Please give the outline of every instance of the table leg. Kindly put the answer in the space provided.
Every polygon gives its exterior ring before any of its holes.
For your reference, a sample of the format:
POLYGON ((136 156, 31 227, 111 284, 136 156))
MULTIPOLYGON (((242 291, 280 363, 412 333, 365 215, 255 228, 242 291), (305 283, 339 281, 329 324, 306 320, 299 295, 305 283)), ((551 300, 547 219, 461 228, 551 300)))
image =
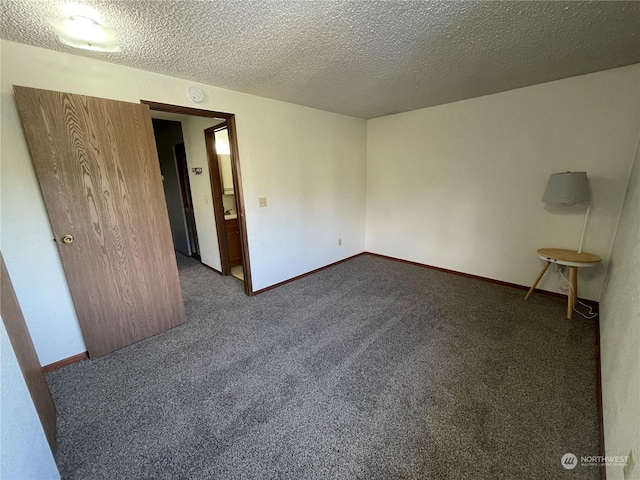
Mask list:
POLYGON ((577 267, 570 267, 569 275, 570 277, 570 281, 573 288, 573 304, 575 305, 577 302, 578 294, 577 267))
POLYGON ((572 319, 573 308, 577 300, 577 267, 570 266, 569 269, 569 283, 570 283, 568 291, 567 312, 567 318, 572 319))
POLYGON ((525 297, 525 300, 529 300, 528 299, 531 295, 535 289, 535 288, 545 273, 549 266, 551 262, 547 261, 540 272, 538 276, 529 290, 525 297))

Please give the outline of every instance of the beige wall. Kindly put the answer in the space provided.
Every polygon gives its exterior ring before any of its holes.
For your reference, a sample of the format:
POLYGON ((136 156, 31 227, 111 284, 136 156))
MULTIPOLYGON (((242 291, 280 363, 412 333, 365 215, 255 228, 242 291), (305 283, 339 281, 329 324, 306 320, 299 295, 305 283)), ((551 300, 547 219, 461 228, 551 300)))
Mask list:
POLYGON ((190 117, 182 121, 183 135, 189 173, 189 177, 201 258, 201 262, 221 272, 221 262, 214 213, 213 199, 204 130, 218 124, 220 120, 203 117, 190 117), (202 175, 195 175, 191 170, 196 167, 202 168, 202 175))
MULTIPOLYGON (((142 99, 236 113, 254 283, 256 290, 365 250, 365 237, 370 251, 526 285, 532 281, 541 264, 533 252, 541 246, 576 248, 581 230, 584 207, 545 207, 540 200, 549 173, 566 170, 587 170, 592 181, 593 207, 584 249, 604 256, 604 265, 580 273, 581 295, 595 299, 599 297, 633 155, 638 128, 640 65, 631 66, 368 121, 202 85, 206 97, 203 105, 192 104, 185 94, 192 82, 70 55, 2 41, 2 224, 0 242, 43 365, 83 351, 84 346, 17 116, 11 86, 17 84, 136 102, 142 99), (259 210, 257 198, 266 195, 269 207, 259 210)), ((212 256, 204 262, 219 269, 219 259, 206 161, 187 145, 189 166, 202 166, 203 176, 191 176, 200 240, 212 256)), ((557 291, 555 277, 549 274, 540 286, 557 291)))
MULTIPOLYGON (((602 357, 607 455, 626 455, 633 447, 638 461, 640 339, 639 200, 639 159, 635 163, 623 212, 622 205, 640 129, 640 64, 373 120, 366 121, 202 85, 207 100, 201 105, 191 104, 185 93, 191 82, 70 55, 2 41, 1 60, 1 247, 42 365, 51 363, 85 350, 18 118, 11 88, 15 84, 135 102, 143 99, 236 113, 254 288, 259 289, 365 250, 370 251, 525 285, 530 283, 541 265, 533 252, 543 246, 577 248, 584 207, 546 207, 539 201, 549 174, 566 170, 587 170, 592 182, 593 208, 584 248, 605 258, 602 266, 580 273, 581 295, 598 300, 607 264, 609 271, 602 301, 602 357), (259 210, 257 198, 267 196, 269 207, 259 210)), ((202 261, 219 269, 207 162, 195 140, 200 124, 189 140, 189 124, 184 130, 189 166, 203 167, 203 176, 191 176, 201 245, 212 255, 202 261)), ((557 291, 552 274, 540 286, 557 291)), ((617 469, 610 478, 621 478, 617 469)))
MULTIPOLYGON (((638 148, 628 188, 622 214, 616 235, 601 303, 601 317, 600 322, 604 425, 605 429, 605 447, 607 455, 628 455, 632 449, 636 463, 640 463, 640 380, 640 150, 638 148)), ((607 473, 609 480, 623 479, 622 467, 610 466, 607 473)), ((636 466, 631 478, 640 479, 640 464, 636 466)))
POLYGON ((192 82, 58 52, 2 41, 1 60, 1 217, 0 245, 41 363, 48 364, 84 351, 84 345, 41 196, 18 119, 12 91, 13 84, 101 97, 138 103, 141 99, 237 114, 236 119, 254 288, 259 289, 364 251, 366 124, 364 120, 199 84, 206 96, 203 104, 194 104, 188 99, 187 90, 192 82), (262 196, 268 197, 268 207, 259 209, 257 199, 262 196))
MULTIPOLYGON (((603 265, 579 271, 580 296, 598 300, 622 205, 640 123, 640 64, 371 120, 368 125, 366 250, 377 253, 523 285, 530 285, 542 265, 534 252, 540 247, 578 248, 585 209, 581 204, 572 207, 544 206, 541 199, 549 174, 569 170, 588 171, 592 189, 592 211, 583 250, 604 257, 603 265)), ((540 285, 542 289, 558 291, 556 275, 549 273, 540 285)))
POLYGON ((0 371, 0 410, 2 414, 2 428, 0 432, 0 478, 7 479, 24 479, 57 480, 61 478, 32 398, 27 386, 26 382, 5 328, 4 322, 0 318, 0 352, 2 369, 0 371))

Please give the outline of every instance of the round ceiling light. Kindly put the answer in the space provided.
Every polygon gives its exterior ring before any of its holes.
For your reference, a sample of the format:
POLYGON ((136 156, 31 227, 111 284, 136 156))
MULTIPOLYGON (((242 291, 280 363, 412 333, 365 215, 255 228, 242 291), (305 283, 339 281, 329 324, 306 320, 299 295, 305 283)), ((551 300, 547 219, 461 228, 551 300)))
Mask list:
POLYGON ((64 20, 64 28, 66 33, 71 37, 80 41, 85 41, 104 42, 107 38, 107 34, 103 28, 94 20, 90 18, 82 16, 72 16, 64 20))
POLYGON ((48 22, 53 28, 59 38, 60 42, 71 47, 95 51, 112 52, 120 52, 119 43, 115 30, 102 26, 95 20, 89 17, 81 15, 73 15, 62 20, 56 19, 49 19, 48 22))

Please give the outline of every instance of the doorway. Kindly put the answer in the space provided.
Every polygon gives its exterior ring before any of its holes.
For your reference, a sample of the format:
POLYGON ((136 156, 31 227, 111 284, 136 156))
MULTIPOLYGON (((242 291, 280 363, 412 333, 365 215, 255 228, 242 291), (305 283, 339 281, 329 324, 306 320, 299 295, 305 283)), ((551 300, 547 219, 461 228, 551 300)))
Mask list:
POLYGON ((232 166, 227 122, 204 130, 209 157, 210 171, 219 173, 211 176, 213 197, 219 200, 224 216, 220 222, 220 216, 216 217, 216 227, 220 249, 222 271, 223 275, 231 275, 244 282, 244 273, 238 211, 238 204, 236 198, 236 181, 232 166))
POLYGON ((158 103, 144 100, 140 102, 149 105, 153 118, 181 121, 184 129, 182 142, 175 143, 173 154, 175 158, 176 179, 182 195, 183 214, 188 248, 198 253, 202 264, 224 276, 232 275, 243 281, 245 294, 253 295, 241 179, 235 122, 235 116, 231 114, 158 103), (220 136, 220 154, 216 150, 216 135, 220 136), (192 228, 189 219, 189 208, 193 213, 192 228), (231 179, 223 185, 223 178, 231 179))
POLYGON ((162 183, 166 201, 172 237, 175 250, 183 255, 200 259, 196 228, 193 211, 190 185, 187 171, 182 125, 180 116, 173 117, 152 115, 152 123, 160 167, 162 183))
POLYGON ((191 255, 194 259, 201 260, 199 248, 193 203, 191 189, 189 180, 186 153, 184 142, 174 145, 174 153, 177 168, 178 178, 182 196, 182 201, 185 214, 191 255))

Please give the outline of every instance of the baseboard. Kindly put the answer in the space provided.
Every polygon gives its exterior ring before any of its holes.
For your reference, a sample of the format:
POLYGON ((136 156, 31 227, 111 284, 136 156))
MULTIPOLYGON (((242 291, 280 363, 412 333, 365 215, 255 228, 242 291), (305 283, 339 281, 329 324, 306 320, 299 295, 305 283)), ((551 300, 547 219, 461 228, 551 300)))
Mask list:
POLYGON ((43 366, 41 368, 42 373, 45 374, 63 367, 73 363, 75 363, 89 358, 87 351, 71 356, 53 363, 43 366))
MULTIPOLYGON (((527 291, 531 287, 513 283, 448 269, 412 261, 401 259, 394 257, 365 251, 319 268, 253 292, 254 296, 276 288, 304 277, 334 266, 357 257, 364 255, 369 255, 390 260, 434 270, 455 275, 487 282, 522 290, 527 291)), ((566 299, 568 295, 539 289, 535 288, 534 292, 539 294, 556 298, 566 299)), ((599 309, 599 302, 583 298, 579 298, 579 300, 593 308, 596 313, 599 309)), ((206 267, 220 274, 217 270, 203 264, 206 267)))
POLYGON ((203 266, 208 269, 222 276, 222 272, 212 267, 201 262, 200 262, 202 266, 203 266))
MULTIPOLYGON (((385 255, 370 252, 366 252, 364 254, 417 266, 455 275, 487 282, 521 290, 528 291, 531 287, 522 285, 485 277, 456 271, 444 268, 397 258, 385 255)), ((543 295, 558 298, 566 299, 568 295, 539 289, 535 288, 534 292, 543 295)), ((599 308, 599 302, 579 297, 579 300, 592 307, 597 312, 599 308)))
MULTIPOLYGON (((599 455, 603 457, 605 456, 604 418, 603 409, 602 375, 601 360, 600 335, 600 321, 599 310, 595 310, 599 315, 595 318, 596 322, 596 335, 595 346, 596 368, 596 384, 597 404, 599 431, 599 455)), ((606 480, 607 477, 606 465, 603 464, 599 466, 600 472, 600 480, 606 480)))
MULTIPOLYGON (((600 346, 600 327, 599 302, 582 298, 578 299, 591 307, 596 315, 595 319, 596 335, 595 343, 596 375, 596 386, 597 404, 599 428, 599 456, 605 456, 605 450, 602 387, 600 346)), ((465 277, 518 289, 524 291, 528 291, 530 287, 503 281, 455 271, 443 268, 400 259, 397 258, 369 252, 365 252, 365 254, 426 268, 465 277)), ((566 299, 567 295, 550 291, 535 289, 534 292, 547 296, 566 299)), ((606 465, 599 466, 601 480, 606 480, 606 465)))
MULTIPOLYGON (((362 252, 357 254, 267 287, 253 292, 254 295, 260 294, 345 262, 364 255, 369 255, 390 260, 456 275, 527 291, 530 287, 471 274, 465 273, 421 263, 370 252, 362 252)), ((602 384, 601 369, 600 340, 599 302, 581 298, 580 300, 593 307, 598 316, 595 317, 596 333, 595 347, 597 404, 599 427, 599 455, 604 456, 605 452, 603 414, 602 384)), ((88 353, 84 352, 41 367, 42 373, 45 374, 76 362, 84 360, 89 358, 88 353)), ((567 298, 564 294, 539 289, 535 289, 535 293, 557 298, 567 298)), ((606 480, 606 465, 599 466, 601 480, 606 480)), ((222 275, 220 271, 201 262, 204 267, 222 275)))
POLYGON ((293 277, 289 279, 275 284, 253 292, 254 295, 257 295, 279 287, 297 280, 324 270, 358 257, 366 254, 366 252, 362 252, 357 254, 338 261, 313 270, 297 276, 293 277))

